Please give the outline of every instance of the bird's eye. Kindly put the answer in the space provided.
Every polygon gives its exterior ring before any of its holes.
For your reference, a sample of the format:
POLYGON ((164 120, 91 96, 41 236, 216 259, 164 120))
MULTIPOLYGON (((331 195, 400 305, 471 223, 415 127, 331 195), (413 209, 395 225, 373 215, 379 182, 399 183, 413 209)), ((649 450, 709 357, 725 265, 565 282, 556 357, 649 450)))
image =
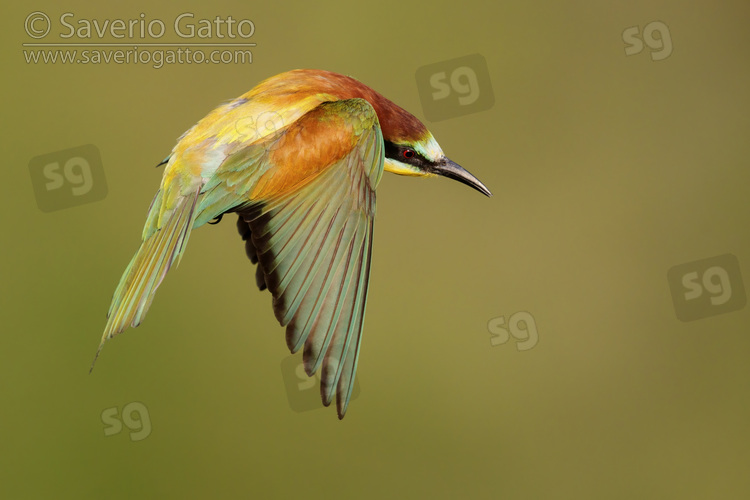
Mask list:
POLYGON ((402 154, 406 158, 410 158, 414 157, 415 153, 413 150, 409 149, 405 149, 402 154))

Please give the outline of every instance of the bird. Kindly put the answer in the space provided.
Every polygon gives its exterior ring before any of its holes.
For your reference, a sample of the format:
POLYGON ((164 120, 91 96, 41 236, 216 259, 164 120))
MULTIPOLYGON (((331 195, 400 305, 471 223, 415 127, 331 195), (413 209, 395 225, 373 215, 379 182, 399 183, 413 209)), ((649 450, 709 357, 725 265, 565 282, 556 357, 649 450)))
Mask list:
POLYGON ((120 279, 108 310, 106 324, 89 373, 108 339, 141 324, 167 271, 180 262, 192 231, 207 223, 218 223, 225 214, 238 214, 237 227, 251 263, 256 265, 255 282, 260 290, 270 290, 275 317, 285 330, 287 347, 293 354, 303 348, 303 366, 309 377, 321 369, 320 395, 323 405, 329 406, 335 395, 338 419, 344 419, 352 392, 361 342, 369 279, 377 187, 384 171, 415 177, 443 176, 463 183, 490 197, 492 192, 472 174, 446 157, 433 135, 419 119, 355 78, 324 70, 296 69, 267 78, 246 93, 217 107, 181 136, 169 155, 156 166, 165 166, 160 186, 150 205, 138 249, 120 279))

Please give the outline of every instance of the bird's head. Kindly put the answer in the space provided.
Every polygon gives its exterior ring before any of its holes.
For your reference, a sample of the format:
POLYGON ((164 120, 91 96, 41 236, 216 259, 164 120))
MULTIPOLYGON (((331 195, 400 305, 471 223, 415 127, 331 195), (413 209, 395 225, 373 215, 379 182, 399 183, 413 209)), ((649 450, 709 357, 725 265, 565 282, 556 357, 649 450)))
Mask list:
POLYGON ((306 70, 294 70, 272 77, 258 85, 251 93, 286 96, 298 101, 311 95, 332 96, 338 99, 363 98, 373 106, 377 114, 384 142, 385 156, 385 170, 396 174, 414 176, 444 176, 466 184, 486 195, 492 195, 485 185, 469 172, 456 163, 447 158, 433 136, 421 121, 411 114, 366 85, 351 77, 328 71, 304 69, 306 70))
POLYGON ((360 84, 365 89, 361 89, 362 94, 373 106, 378 116, 384 140, 385 158, 384 170, 398 174, 413 176, 444 176, 461 182, 488 196, 492 196, 490 190, 473 175, 461 166, 446 157, 441 148, 430 132, 422 122, 405 110, 370 88, 360 84))
POLYGON ((442 150, 430 132, 425 129, 413 137, 405 136, 387 139, 384 132, 385 162, 384 169, 397 174, 415 176, 433 176, 437 175, 447 177, 463 183, 479 191, 487 196, 491 196, 489 189, 471 173, 445 156, 442 150))

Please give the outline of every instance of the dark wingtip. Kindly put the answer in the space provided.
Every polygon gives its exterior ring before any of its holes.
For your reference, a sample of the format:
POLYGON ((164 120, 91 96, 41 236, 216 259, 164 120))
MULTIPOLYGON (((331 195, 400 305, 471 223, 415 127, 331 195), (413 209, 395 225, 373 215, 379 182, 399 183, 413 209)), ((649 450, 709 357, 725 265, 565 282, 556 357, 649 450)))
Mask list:
POLYGON ((168 163, 170 158, 171 158, 172 154, 170 154, 158 164, 154 167, 157 168, 168 163))
POLYGON ((100 354, 103 347, 104 342, 102 342, 98 348, 92 361, 89 371, 89 376, 92 372, 95 364, 100 354))

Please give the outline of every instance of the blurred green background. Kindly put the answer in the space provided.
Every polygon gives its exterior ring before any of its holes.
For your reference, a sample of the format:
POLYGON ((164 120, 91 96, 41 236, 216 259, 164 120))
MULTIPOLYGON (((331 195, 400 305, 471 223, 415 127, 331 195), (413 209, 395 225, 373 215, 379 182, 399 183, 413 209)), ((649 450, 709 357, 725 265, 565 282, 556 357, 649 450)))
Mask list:
MULTIPOLYGON (((0 364, 0 498, 324 498, 748 498, 750 494, 750 310, 741 303, 734 311, 686 322, 677 319, 666 272, 674 266, 733 253, 746 277, 750 274, 750 140, 750 8, 746 2, 514 2, 492 5, 486 2, 287 4, 215 0, 162 7, 148 2, 101 6, 80 2, 38 2, 29 8, 9 3, 2 21, 4 174, 0 364), (415 74, 423 66, 478 53, 486 59, 495 101, 491 109, 426 124, 449 156, 478 176, 495 194, 491 199, 448 179, 419 180, 386 174, 380 184, 368 312, 358 372, 361 391, 342 422, 331 407, 296 413, 290 406, 280 365, 289 355, 266 293, 258 292, 232 217, 194 232, 182 264, 164 281, 145 323, 108 343, 92 375, 87 374, 115 285, 138 244, 145 214, 163 172, 153 167, 172 149, 177 137, 220 103, 244 93, 266 77, 294 68, 324 68, 356 77, 421 118, 425 118, 415 74), (32 11, 44 11, 56 24, 46 41, 59 42, 59 15, 70 11, 79 19, 162 19, 167 26, 183 11, 201 18, 252 19, 253 64, 175 64, 156 69, 147 64, 26 64, 22 44, 35 41, 24 32, 24 20, 32 11), (46 213, 38 209, 28 165, 32 158, 89 143, 99 148, 108 189, 104 200, 46 213), (495 346, 488 326, 524 310, 533 317, 539 343, 522 351, 515 337, 495 346), (654 20, 668 26, 637 53, 627 56, 623 32, 636 26, 639 34, 654 20), (119 433, 111 420, 133 402, 151 431, 143 435, 127 417, 119 433), (658 36, 671 38, 672 53, 659 61, 658 36)), ((184 42, 169 32, 157 42, 184 42)))

